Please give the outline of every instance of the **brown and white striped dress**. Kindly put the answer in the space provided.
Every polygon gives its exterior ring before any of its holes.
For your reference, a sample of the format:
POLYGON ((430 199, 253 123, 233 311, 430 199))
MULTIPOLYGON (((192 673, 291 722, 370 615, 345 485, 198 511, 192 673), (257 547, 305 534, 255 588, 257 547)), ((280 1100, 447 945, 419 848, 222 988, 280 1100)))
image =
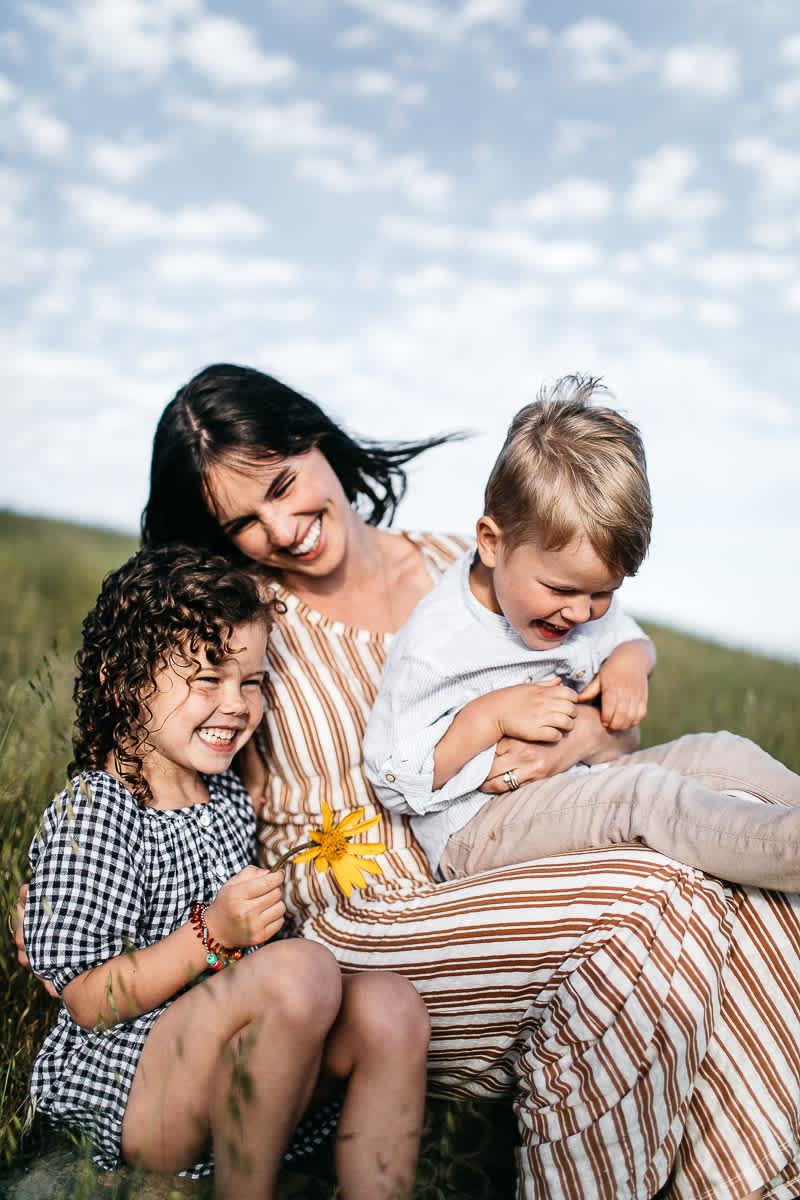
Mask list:
MULTIPOLYGON (((357 806, 384 815, 379 834, 389 847, 371 887, 346 899, 330 877, 305 866, 289 867, 286 894, 294 931, 330 946, 345 970, 391 969, 409 977, 426 999, 431 1016, 430 1089, 435 1096, 513 1097, 522 1141, 518 1156, 519 1197, 531 1200, 648 1200, 666 1183, 669 1200, 736 1200, 767 1183, 767 1197, 790 1200, 800 1192, 800 898, 728 886, 642 847, 606 849, 544 859, 446 883, 435 883, 403 817, 379 809, 362 771, 361 740, 389 637, 332 622, 278 586, 285 607, 270 641, 266 734, 269 774, 262 839, 271 860, 319 824, 323 799, 339 819, 357 806)), ((463 547, 461 538, 407 535, 420 546, 433 570, 441 571, 463 547)))

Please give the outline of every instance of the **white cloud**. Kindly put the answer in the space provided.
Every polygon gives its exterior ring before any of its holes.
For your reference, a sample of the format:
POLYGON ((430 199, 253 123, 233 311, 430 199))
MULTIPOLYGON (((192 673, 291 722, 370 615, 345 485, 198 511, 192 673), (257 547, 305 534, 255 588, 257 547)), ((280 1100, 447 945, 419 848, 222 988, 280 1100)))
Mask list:
POLYGON ((376 145, 373 137, 351 127, 329 121, 322 106, 312 101, 301 101, 278 105, 262 103, 240 104, 224 104, 203 100, 176 100, 170 105, 171 111, 214 133, 223 133, 237 138, 254 151, 342 151, 358 159, 368 159, 376 154, 376 145))
POLYGON ((776 107, 788 113, 794 114, 800 106, 800 76, 795 76, 777 85, 772 89, 771 98, 776 107))
POLYGON ((740 308, 728 301, 717 298, 711 298, 697 301, 693 308, 694 316, 698 322, 719 329, 734 329, 742 323, 742 314, 740 308))
POLYGON ((590 242, 555 238, 541 239, 532 235, 528 230, 510 227, 494 229, 474 229, 389 217, 382 221, 383 232, 391 239, 427 250, 445 251, 454 250, 482 254, 530 271, 558 274, 597 267, 601 260, 600 250, 590 242))
POLYGON ((71 137, 69 128, 64 122, 47 111, 46 107, 38 101, 30 100, 21 104, 14 115, 14 123, 17 133, 24 143, 35 153, 46 158, 59 158, 65 155, 70 145, 71 137))
POLYGON ((122 72, 149 78, 160 76, 181 60, 216 86, 228 89, 284 85, 295 77, 296 65, 287 55, 267 56, 262 52, 251 29, 234 18, 205 12, 203 0, 73 0, 68 8, 53 7, 38 0, 27 0, 22 9, 31 21, 50 36, 56 51, 69 59, 75 58, 105 72, 122 72))
POLYGON ((94 66, 110 71, 115 70, 149 76, 160 74, 169 66, 174 56, 174 33, 179 22, 200 12, 200 0, 166 0, 156 5, 143 0, 75 0, 67 7, 52 7, 37 0, 27 0, 22 9, 31 21, 51 36, 56 48, 63 53, 84 57, 94 66))
POLYGON ((613 190, 607 185, 594 180, 578 177, 565 179, 551 188, 534 193, 521 207, 521 215, 532 222, 551 223, 593 221, 605 218, 610 214, 614 201, 613 190))
POLYGON ((725 290, 741 290, 762 284, 773 285, 787 280, 794 272, 794 265, 788 257, 760 252, 716 251, 695 262, 692 272, 697 279, 709 286, 725 290))
POLYGON ((573 58, 575 71, 579 78, 591 82, 614 83, 636 74, 646 68, 651 61, 649 55, 637 49, 626 33, 618 26, 602 18, 586 18, 566 28, 561 34, 559 40, 561 47, 573 58))
POLYGON ((526 30, 525 37, 526 43, 536 49, 545 49, 551 45, 553 37, 549 29, 541 25, 529 25, 526 30))
POLYGON ((377 37, 375 29, 367 24, 360 24, 350 28, 339 35, 336 40, 336 45, 345 50, 355 50, 362 49, 375 44, 377 37))
POLYGON ((90 144, 88 151, 88 162, 93 169, 115 183, 122 184, 130 183, 169 155, 171 149, 164 143, 148 142, 129 136, 120 140, 111 140, 101 137, 90 144))
POLYGON ((443 40, 455 41, 477 29, 489 26, 505 26, 519 23, 524 10, 524 0, 465 0, 457 7, 449 11, 427 0, 346 0, 350 5, 374 19, 410 35, 443 40))
POLYGON ((447 176, 428 167, 420 156, 410 154, 390 159, 375 158, 352 165, 330 156, 301 156, 296 163, 296 169, 299 177, 313 180, 329 190, 343 194, 352 194, 369 190, 395 192, 413 203, 426 207, 438 207, 445 201, 450 191, 451 181, 447 176))
POLYGON ((380 191, 393 190, 413 203, 429 206, 442 203, 451 191, 451 179, 442 172, 431 168, 422 156, 413 153, 391 157, 383 155, 374 138, 357 129, 329 121, 322 106, 306 101, 279 106, 261 104, 228 106, 209 103, 182 101, 175 109, 207 129, 226 132, 239 138, 254 151, 293 151, 299 154, 294 168, 302 178, 311 178, 330 190, 344 194, 374 190, 380 191))
POLYGON ((17 96, 17 89, 13 83, 4 74, 0 73, 0 104, 7 105, 17 96))
POLYGON ((564 119, 557 122, 554 152, 560 156, 569 156, 580 153, 594 141, 606 139, 613 135, 613 129, 608 125, 593 121, 564 119))
POLYGON ((508 67, 495 67, 489 70, 488 75, 489 82, 498 92, 507 92, 515 90, 520 85, 520 77, 518 72, 508 67))
POLYGON ((353 73, 344 83, 345 89, 356 95, 367 98, 390 97, 403 103, 412 105, 420 103, 427 95, 427 86, 419 83, 405 83, 390 72, 371 68, 364 68, 353 73))
POLYGON ((675 223, 693 223, 705 221, 719 212, 723 206, 722 196, 710 189, 689 188, 689 181, 696 171, 699 161, 697 153, 690 148, 676 145, 664 145, 651 156, 634 163, 634 180, 626 199, 627 210, 638 219, 662 219, 675 223))
POLYGON ((185 206, 172 213, 167 213, 145 202, 134 200, 122 193, 88 185, 69 185, 64 190, 64 195, 75 219, 88 226, 96 234, 110 241, 126 241, 146 238, 206 241, 257 237, 265 232, 266 223, 260 215, 235 202, 223 201, 200 206, 185 206))
POLYGON ((800 193, 800 153, 783 149, 768 137, 741 138, 730 147, 729 156, 737 164, 751 168, 757 175, 764 199, 768 202, 782 202, 793 199, 800 193))
POLYGON ((184 287, 208 286, 216 291, 293 286, 300 281, 300 272, 296 266, 284 260, 263 256, 234 257, 217 250, 196 250, 167 252, 156 257, 152 264, 153 274, 159 281, 171 286, 184 287))
POLYGON ((792 65, 800 67, 800 32, 787 38, 779 45, 779 56, 783 59, 787 61, 792 65))
POLYGON ((700 44, 673 47, 666 53, 661 74, 666 85, 675 90, 688 92, 716 99, 720 99, 730 95, 737 89, 739 81, 738 56, 736 51, 730 48, 700 44))
POLYGON ((297 68, 293 60, 286 56, 267 56, 262 53, 251 31, 239 21, 229 17, 206 15, 192 25, 179 41, 179 52, 196 70, 218 86, 225 88, 258 87, 287 84, 295 77, 297 68))

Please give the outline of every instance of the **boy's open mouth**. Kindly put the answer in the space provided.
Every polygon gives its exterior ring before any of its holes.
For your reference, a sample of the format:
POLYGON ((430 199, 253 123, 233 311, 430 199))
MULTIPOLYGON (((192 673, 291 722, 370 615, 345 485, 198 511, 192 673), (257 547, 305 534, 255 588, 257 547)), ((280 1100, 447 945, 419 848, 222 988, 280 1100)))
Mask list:
POLYGON ((570 627, 558 626, 547 621, 540 619, 534 623, 538 631, 542 637, 553 640, 558 640, 566 636, 570 631, 570 627))

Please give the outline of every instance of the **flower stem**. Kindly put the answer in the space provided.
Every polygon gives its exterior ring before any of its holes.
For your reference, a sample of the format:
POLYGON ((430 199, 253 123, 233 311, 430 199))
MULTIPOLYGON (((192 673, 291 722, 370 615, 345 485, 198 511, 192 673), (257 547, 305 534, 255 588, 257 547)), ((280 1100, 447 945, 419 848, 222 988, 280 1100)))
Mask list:
POLYGON ((274 872, 280 869, 286 863, 297 854, 316 845, 314 841, 307 841, 288 850, 269 869, 274 872))

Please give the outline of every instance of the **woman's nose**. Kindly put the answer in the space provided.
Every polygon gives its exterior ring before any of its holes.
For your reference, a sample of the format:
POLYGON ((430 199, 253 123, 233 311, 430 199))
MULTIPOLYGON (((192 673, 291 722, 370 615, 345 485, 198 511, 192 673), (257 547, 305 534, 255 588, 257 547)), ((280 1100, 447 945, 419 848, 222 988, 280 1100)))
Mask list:
POLYGON ((259 515, 261 523, 272 545, 280 547, 290 547, 297 538, 297 520, 292 514, 275 505, 265 505, 259 515))

